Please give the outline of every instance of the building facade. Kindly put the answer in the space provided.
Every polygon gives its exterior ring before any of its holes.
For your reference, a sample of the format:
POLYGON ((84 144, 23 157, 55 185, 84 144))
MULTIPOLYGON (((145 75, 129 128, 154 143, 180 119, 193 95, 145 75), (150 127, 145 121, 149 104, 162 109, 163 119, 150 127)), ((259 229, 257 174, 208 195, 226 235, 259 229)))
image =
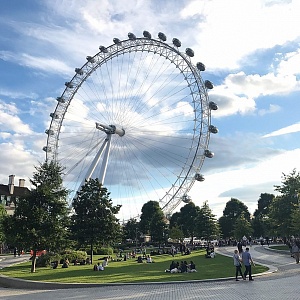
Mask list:
POLYGON ((19 179, 19 183, 18 186, 15 186, 14 179, 15 179, 15 175, 9 175, 8 185, 2 184, 0 184, 0 204, 2 204, 9 215, 12 215, 14 212, 16 201, 17 200, 22 197, 29 193, 29 189, 25 186, 25 179, 19 179))

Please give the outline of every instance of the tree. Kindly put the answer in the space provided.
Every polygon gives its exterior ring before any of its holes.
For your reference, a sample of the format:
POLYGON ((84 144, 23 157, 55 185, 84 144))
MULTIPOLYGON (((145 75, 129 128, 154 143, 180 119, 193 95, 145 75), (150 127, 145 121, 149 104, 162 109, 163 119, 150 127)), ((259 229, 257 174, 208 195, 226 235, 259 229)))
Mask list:
POLYGON ((4 220, 7 214, 5 209, 3 205, 0 202, 0 248, 1 246, 1 242, 2 244, 5 240, 5 237, 3 225, 4 220))
POLYGON ((231 198, 231 200, 227 202, 224 211, 223 209, 223 214, 224 215, 219 218, 219 222, 220 228, 224 238, 228 238, 233 236, 235 223, 238 217, 243 213, 246 220, 250 221, 250 214, 247 207, 244 203, 237 199, 233 198, 231 198))
POLYGON ((258 207, 255 211, 253 215, 254 217, 251 221, 254 236, 258 237, 262 236, 262 237, 270 235, 270 229, 269 214, 271 205, 275 197, 273 194, 263 193, 262 193, 258 201, 258 207))
POLYGON ((177 226, 180 227, 181 223, 180 219, 181 217, 181 213, 179 212, 175 212, 175 214, 174 212, 170 218, 169 223, 169 227, 170 229, 177 226))
POLYGON ((150 200, 142 206, 142 213, 140 219, 140 229, 144 234, 148 234, 151 236, 151 240, 155 242, 160 242, 164 241, 165 236, 164 238, 166 224, 165 219, 163 212, 160 207, 158 202, 150 200))
POLYGON ((182 231, 178 225, 176 225, 172 227, 169 230, 169 236, 172 240, 176 240, 182 242, 183 242, 184 238, 184 235, 182 231))
POLYGON ((137 238, 139 230, 139 224, 136 219, 132 218, 128 220, 123 227, 123 240, 130 239, 137 242, 137 238))
POLYGON ((271 224, 275 234, 286 237, 291 235, 293 230, 292 220, 292 216, 295 210, 299 209, 300 180, 300 174, 296 172, 296 169, 293 169, 291 173, 282 175, 282 181, 280 186, 275 186, 275 190, 281 194, 275 198, 270 206, 270 211, 269 215, 271 224))
POLYGON ((234 236, 236 240, 240 240, 245 236, 249 238, 253 234, 253 230, 250 222, 245 218, 245 214, 243 213, 241 213, 236 220, 234 228, 234 236))
POLYGON ((203 205, 200 209, 199 213, 196 218, 197 234, 198 238, 203 238, 208 241, 209 241, 219 233, 217 221, 216 222, 215 216, 209 206, 207 201, 205 201, 203 205))
POLYGON ((297 205, 293 211, 291 217, 291 234, 295 236, 295 237, 299 237, 300 235, 300 207, 297 205))
POLYGON ((184 206, 180 209, 180 215, 179 224, 185 236, 186 237, 190 237, 191 239, 191 243, 193 243, 193 240, 196 235, 197 229, 197 225, 196 220, 200 211, 200 210, 199 206, 196 206, 192 201, 184 206))
POLYGON ((35 187, 23 198, 19 198, 16 202, 14 214, 5 218, 4 222, 5 228, 5 233, 9 240, 13 242, 20 247, 31 249, 33 253, 32 257, 31 272, 35 272, 36 254, 38 250, 56 250, 60 249, 66 239, 67 233, 67 228, 69 219, 68 215, 69 211, 66 199, 68 192, 62 185, 62 174, 63 170, 61 166, 52 161, 50 162, 45 162, 37 167, 30 182, 35 187))
POLYGON ((119 221, 115 215, 118 214, 121 207, 120 205, 113 206, 113 201, 109 198, 110 194, 105 187, 103 187, 99 179, 91 179, 86 181, 74 199, 72 206, 74 210, 74 214, 70 217, 72 221, 71 230, 74 239, 78 242, 79 246, 90 246, 91 256, 91 263, 93 260, 93 247, 97 244, 108 244, 114 241, 120 233, 120 226, 119 221))

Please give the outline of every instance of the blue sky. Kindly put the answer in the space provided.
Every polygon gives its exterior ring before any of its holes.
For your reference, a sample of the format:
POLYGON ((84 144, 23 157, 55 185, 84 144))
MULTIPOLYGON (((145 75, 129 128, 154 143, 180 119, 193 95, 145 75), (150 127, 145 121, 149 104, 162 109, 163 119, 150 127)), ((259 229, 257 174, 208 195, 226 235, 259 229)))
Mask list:
POLYGON ((214 158, 205 160, 201 171, 205 176, 205 182, 196 182, 189 193, 195 203, 200 206, 206 200, 216 215, 221 216, 226 203, 232 196, 244 202, 252 214, 257 206, 257 201, 261 193, 274 193, 274 185, 280 184, 282 173, 289 173, 295 168, 299 171, 300 143, 300 122, 299 118, 300 72, 300 3, 296 0, 250 0, 140 1, 136 0, 120 1, 89 0, 83 1, 55 0, 8 0, 1 1, 0 14, 0 161, 0 183, 8 183, 8 175, 15 174, 17 179, 25 177, 27 186, 34 166, 46 158, 42 148, 48 143, 45 131, 50 125, 50 113, 54 111, 57 104, 56 98, 64 92, 64 83, 74 77, 74 69, 85 64, 87 55, 96 55, 99 45, 111 46, 115 37, 125 40, 129 31, 142 38, 143 30, 148 30, 155 39, 159 31, 165 33, 170 44, 174 36, 182 42, 181 51, 190 46, 194 51, 193 63, 200 61, 206 65, 206 71, 202 73, 202 78, 214 82, 214 89, 208 92, 210 99, 218 104, 219 110, 212 112, 212 124, 219 128, 219 134, 211 136, 209 149, 215 153, 214 158))

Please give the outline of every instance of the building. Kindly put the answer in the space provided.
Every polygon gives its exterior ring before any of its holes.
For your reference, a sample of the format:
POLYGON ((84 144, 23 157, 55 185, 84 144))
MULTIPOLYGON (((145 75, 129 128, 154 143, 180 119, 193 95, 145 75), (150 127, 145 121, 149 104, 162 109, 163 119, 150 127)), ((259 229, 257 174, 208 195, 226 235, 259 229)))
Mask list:
POLYGON ((19 185, 15 187, 14 181, 15 175, 10 175, 9 178, 8 185, 0 184, 0 204, 4 205, 5 208, 8 214, 11 215, 13 214, 15 208, 15 204, 17 199, 24 196, 29 193, 29 189, 25 186, 25 179, 19 179, 19 185))

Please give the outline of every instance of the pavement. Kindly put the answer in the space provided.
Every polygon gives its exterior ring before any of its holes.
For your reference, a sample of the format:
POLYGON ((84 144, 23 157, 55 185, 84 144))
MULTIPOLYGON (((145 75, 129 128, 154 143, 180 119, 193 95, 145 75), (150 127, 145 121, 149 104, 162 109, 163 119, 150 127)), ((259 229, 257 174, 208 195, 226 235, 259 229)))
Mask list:
POLYGON ((30 257, 30 255, 26 254, 24 255, 22 255, 14 257, 13 255, 4 256, 0 256, 0 269, 2 269, 9 266, 24 262, 28 261, 30 257))
MULTIPOLYGON (((6 288, 0 288, 0 299, 16 300, 59 299, 65 300, 70 299, 100 299, 109 300, 113 299, 148 300, 200 299, 212 299, 210 298, 225 300, 251 300, 255 299, 262 300, 267 300, 271 299, 280 300, 284 299, 295 300, 300 300, 300 287, 299 282, 300 276, 300 265, 297 265, 294 260, 287 251, 273 251, 267 247, 258 245, 250 247, 250 252, 255 262, 269 267, 269 271, 261 274, 255 274, 253 282, 243 280, 236 282, 233 277, 224 279, 184 282, 145 284, 124 285, 120 284, 107 286, 95 285, 91 288, 83 284, 73 285, 73 289, 62 287, 50 286, 50 285, 38 288, 30 285, 24 288, 23 284, 18 286, 6 288)), ((232 256, 235 247, 222 247, 216 249, 217 254, 232 256)), ((0 262, 0 267, 17 261, 12 257, 10 261, 5 259, 0 262)), ((201 269, 201 265, 197 270, 201 269)))

